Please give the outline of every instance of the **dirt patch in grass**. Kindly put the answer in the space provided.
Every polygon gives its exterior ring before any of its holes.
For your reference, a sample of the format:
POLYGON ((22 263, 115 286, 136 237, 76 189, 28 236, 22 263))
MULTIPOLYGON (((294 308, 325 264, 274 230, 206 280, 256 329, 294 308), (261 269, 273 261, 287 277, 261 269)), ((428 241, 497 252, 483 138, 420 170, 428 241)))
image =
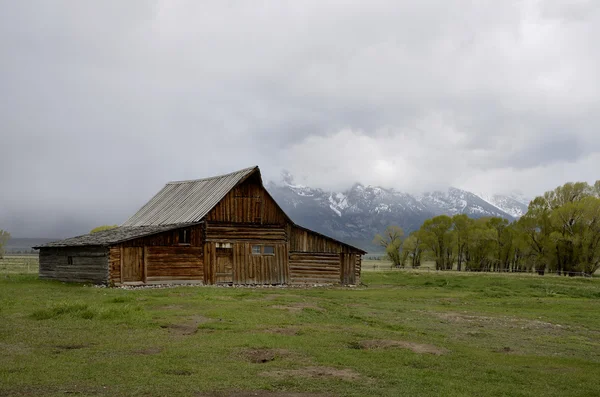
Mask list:
POLYGON ((299 312, 305 309, 310 309, 315 310, 320 312, 324 312, 326 310, 322 308, 310 303, 298 302, 296 303, 291 303, 284 305, 275 305, 271 306, 271 308, 284 310, 288 310, 290 312, 299 312))
POLYGON ((194 373, 192 372, 187 370, 169 369, 170 370, 165 370, 161 372, 168 375, 186 376, 190 376, 194 373))
POLYGON ((76 350, 86 348, 90 346, 91 345, 85 344, 61 344, 63 345, 58 345, 54 346, 56 349, 61 350, 76 350))
POLYGON ((408 349, 416 353, 423 354, 443 355, 448 351, 445 349, 428 344, 422 344, 408 341, 388 340, 366 340, 358 342, 358 348, 368 350, 378 349, 401 348, 408 349))
POLYGON ((240 356, 245 360, 254 363, 260 364, 269 362, 279 358, 290 356, 290 351, 283 349, 279 349, 259 348, 257 349, 246 349, 240 352, 240 356))
POLYGON ((5 354, 13 354, 17 355, 22 354, 27 354, 31 353, 32 349, 31 347, 23 343, 19 342, 15 343, 0 343, 0 352, 3 352, 5 354))
POLYGON ((301 330, 297 327, 278 327, 280 328, 275 328, 267 329, 263 330, 263 332, 282 335, 290 336, 294 336, 299 335, 300 331, 301 330))
POLYGON ((504 347, 499 349, 494 350, 494 352, 501 353, 510 353, 515 351, 509 347, 504 347))
POLYGON ((143 349, 133 351, 132 353, 138 355, 152 355, 159 354, 162 350, 161 348, 157 347, 151 347, 143 349))
POLYGON ((478 326, 484 326, 489 325, 501 327, 540 330, 544 329, 551 330, 561 330, 567 328, 567 327, 561 325, 537 320, 533 320, 503 316, 494 317, 488 316, 472 315, 464 313, 450 312, 442 312, 440 313, 432 313, 436 316, 444 320, 456 323, 466 323, 478 326))
POLYGON ((285 379, 290 377, 309 378, 336 378, 349 381, 357 380, 361 377, 360 374, 351 369, 341 369, 330 367, 311 366, 303 368, 290 370, 276 370, 263 372, 258 375, 263 376, 281 379, 285 379))
POLYGON ((257 391, 234 391, 222 392, 200 393, 195 394, 196 397, 333 397, 329 394, 314 393, 292 392, 281 392, 273 391, 259 390, 257 391))
POLYGON ((165 311, 176 311, 184 309, 183 305, 171 304, 169 305, 164 305, 155 307, 154 310, 165 311))
POLYGON ((162 328, 168 329, 171 333, 175 335, 184 336, 191 335, 196 333, 200 324, 205 323, 211 321, 211 319, 201 316, 195 316, 186 321, 187 322, 164 324, 160 325, 161 329, 162 328))

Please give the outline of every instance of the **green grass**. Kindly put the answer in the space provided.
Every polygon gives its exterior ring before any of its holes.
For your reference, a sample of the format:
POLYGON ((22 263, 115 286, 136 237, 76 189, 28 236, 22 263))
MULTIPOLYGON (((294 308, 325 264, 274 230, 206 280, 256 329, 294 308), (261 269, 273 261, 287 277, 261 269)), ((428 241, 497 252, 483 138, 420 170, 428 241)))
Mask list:
POLYGON ((5 255, 0 261, 0 275, 5 274, 37 274, 39 269, 39 260, 37 255, 5 255))
POLYGON ((596 396, 600 394, 600 279, 401 271, 387 272, 369 271, 362 276, 367 288, 241 288, 187 287, 129 290, 101 288, 37 280, 35 275, 0 274, 0 395, 62 396, 66 394, 139 396, 196 395, 214 390, 229 393, 260 390, 325 393, 338 396, 389 396, 408 395, 431 396, 596 396), (400 344, 386 348, 364 349, 365 340, 400 344), (265 363, 255 363, 252 356, 255 352, 269 356, 265 363), (441 354, 417 352, 425 347, 441 354), (317 376, 307 368, 319 367, 317 376))

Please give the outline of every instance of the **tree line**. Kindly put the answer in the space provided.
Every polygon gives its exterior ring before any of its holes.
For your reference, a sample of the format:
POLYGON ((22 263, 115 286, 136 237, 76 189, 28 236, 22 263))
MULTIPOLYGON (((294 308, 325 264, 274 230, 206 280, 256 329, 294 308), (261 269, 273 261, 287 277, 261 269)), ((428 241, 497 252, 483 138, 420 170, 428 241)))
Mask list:
POLYGON ((583 182, 567 183, 534 199, 529 205, 527 213, 513 223, 498 217, 469 218, 465 213, 452 216, 442 215, 426 220, 419 230, 414 231, 405 238, 403 230, 397 226, 389 226, 384 233, 375 236, 374 242, 385 248, 387 257, 392 261, 393 266, 418 268, 424 259, 434 261, 436 270, 524 272, 552 272, 563 275, 581 273, 590 275, 600 268, 600 180, 593 185, 583 182))

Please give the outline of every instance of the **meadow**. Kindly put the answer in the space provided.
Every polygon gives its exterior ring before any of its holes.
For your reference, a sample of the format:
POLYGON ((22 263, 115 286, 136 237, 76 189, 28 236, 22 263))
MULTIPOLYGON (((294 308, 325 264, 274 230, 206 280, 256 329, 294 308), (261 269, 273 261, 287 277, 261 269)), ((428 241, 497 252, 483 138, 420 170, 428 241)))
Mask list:
POLYGON ((67 394, 89 396, 271 396, 275 397, 344 396, 595 396, 600 395, 600 279, 506 274, 441 273, 433 271, 364 271, 362 287, 274 288, 188 287, 129 289, 104 288, 38 280, 35 274, 36 263, 23 264, 18 258, 0 262, 0 396, 63 396, 67 394))

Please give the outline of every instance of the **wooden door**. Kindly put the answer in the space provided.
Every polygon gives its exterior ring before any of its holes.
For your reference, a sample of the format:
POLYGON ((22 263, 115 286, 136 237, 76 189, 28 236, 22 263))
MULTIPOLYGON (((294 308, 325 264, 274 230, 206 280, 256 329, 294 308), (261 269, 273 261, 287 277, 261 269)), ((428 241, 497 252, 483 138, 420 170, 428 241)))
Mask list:
POLYGON ((144 280, 144 268, 143 247, 124 247, 122 254, 122 282, 139 282, 144 280))
POLYGON ((216 284, 229 284, 233 282, 233 248, 216 248, 216 284))

